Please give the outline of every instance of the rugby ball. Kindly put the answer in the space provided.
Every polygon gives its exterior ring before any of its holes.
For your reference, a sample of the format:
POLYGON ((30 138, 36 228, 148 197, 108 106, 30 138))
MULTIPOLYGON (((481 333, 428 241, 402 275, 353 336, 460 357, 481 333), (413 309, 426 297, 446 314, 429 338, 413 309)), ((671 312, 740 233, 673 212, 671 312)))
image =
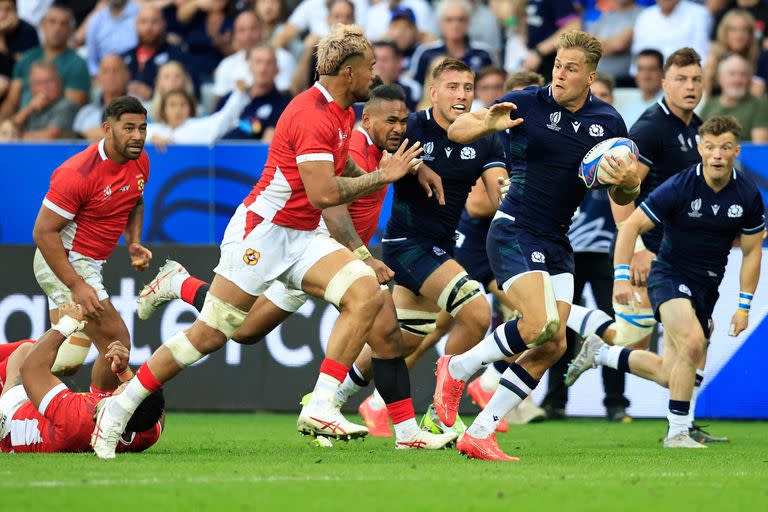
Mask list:
POLYGON ((590 149, 587 154, 583 158, 579 168, 579 176, 585 184, 587 188, 606 188, 612 186, 603 182, 603 179, 607 174, 600 168, 600 164, 605 156, 609 155, 618 160, 620 159, 629 160, 629 154, 633 152, 636 158, 638 155, 638 149, 635 143, 631 139, 620 137, 615 137, 600 142, 590 149))

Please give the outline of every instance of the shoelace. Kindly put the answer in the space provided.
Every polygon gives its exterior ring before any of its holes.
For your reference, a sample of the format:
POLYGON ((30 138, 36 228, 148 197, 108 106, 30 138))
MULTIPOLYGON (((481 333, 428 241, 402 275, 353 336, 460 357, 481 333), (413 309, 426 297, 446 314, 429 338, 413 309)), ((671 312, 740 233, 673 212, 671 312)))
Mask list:
POLYGON ((457 410, 458 408, 463 391, 465 385, 463 381, 453 380, 451 383, 451 392, 446 402, 447 406, 452 409, 457 410))
POLYGON ((708 431, 704 430, 704 427, 708 427, 708 425, 698 425, 694 423, 691 428, 692 431, 697 431, 702 433, 706 435, 710 435, 708 431))

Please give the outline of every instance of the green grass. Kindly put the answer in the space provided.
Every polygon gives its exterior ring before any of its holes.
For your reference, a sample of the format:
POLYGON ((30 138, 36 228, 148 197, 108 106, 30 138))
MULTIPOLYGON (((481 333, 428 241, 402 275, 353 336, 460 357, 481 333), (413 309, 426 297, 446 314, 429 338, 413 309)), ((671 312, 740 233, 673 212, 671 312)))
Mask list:
POLYGON ((336 511, 415 510, 458 511, 474 510, 541 511, 556 510, 604 510, 656 512, 664 510, 768 510, 768 437, 765 423, 715 422, 709 428, 714 432, 731 436, 732 443, 703 450, 662 450, 659 440, 666 427, 663 421, 636 421, 630 424, 610 424, 601 420, 579 420, 512 427, 509 433, 499 435, 501 447, 523 461, 507 464, 465 460, 454 450, 438 452, 395 452, 392 439, 375 438, 347 443, 336 443, 330 450, 312 446, 295 432, 295 416, 263 414, 169 414, 166 432, 157 445, 144 454, 121 455, 114 461, 99 461, 92 455, 4 455, 0 464, 0 511, 115 510, 145 512, 243 510, 332 510, 336 511))

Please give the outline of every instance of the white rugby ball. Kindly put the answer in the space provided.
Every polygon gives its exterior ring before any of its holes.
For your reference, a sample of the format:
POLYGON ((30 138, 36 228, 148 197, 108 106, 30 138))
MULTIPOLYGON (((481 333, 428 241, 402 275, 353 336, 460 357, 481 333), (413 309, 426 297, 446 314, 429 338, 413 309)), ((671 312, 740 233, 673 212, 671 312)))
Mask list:
POLYGON ((600 142, 590 149, 581 162, 579 169, 579 176, 588 188, 606 188, 612 186, 604 181, 607 176, 606 172, 600 168, 600 164, 605 156, 609 155, 617 160, 629 160, 632 152, 637 158, 638 152, 636 144, 630 139, 622 137, 615 137, 600 142))

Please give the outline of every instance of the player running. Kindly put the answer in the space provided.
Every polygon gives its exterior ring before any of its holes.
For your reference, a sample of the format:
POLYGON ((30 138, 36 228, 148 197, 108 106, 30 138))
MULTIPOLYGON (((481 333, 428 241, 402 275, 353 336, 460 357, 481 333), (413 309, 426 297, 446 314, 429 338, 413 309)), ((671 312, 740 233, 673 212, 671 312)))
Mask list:
MULTIPOLYGON (((565 329, 573 293, 574 256, 567 235, 572 216, 587 191, 577 176, 579 165, 584 155, 597 143, 608 138, 627 135, 623 121, 614 108, 591 95, 590 90, 602 52, 601 43, 594 36, 578 31, 569 31, 559 36, 551 86, 508 93, 490 108, 460 116, 449 130, 449 137, 458 142, 467 143, 502 130, 510 129, 511 186, 490 228, 487 246, 492 269, 498 285, 509 297, 523 317, 501 325, 475 347, 461 355, 441 357, 438 361, 434 406, 444 424, 453 425, 461 395, 467 379, 484 365, 517 354, 524 354, 503 373, 498 388, 487 405, 458 442, 459 451, 471 457, 493 460, 516 460, 502 453, 493 434, 501 418, 530 394, 546 370, 561 357, 565 349, 565 329)), ((609 158, 604 170, 609 174, 610 195, 618 204, 627 204, 637 196, 640 184, 637 174, 637 160, 619 161, 609 158)))
POLYGON ((107 399, 108 405, 100 410, 91 445, 100 458, 114 458, 117 440, 131 414, 143 399, 187 367, 224 345, 245 321, 257 298, 276 280, 340 307, 340 315, 331 333, 325 357, 310 401, 302 410, 297 423, 298 430, 334 437, 352 438, 367 435, 367 429, 348 422, 332 404, 334 394, 350 369, 339 361, 351 344, 358 343, 360 349, 385 301, 374 271, 333 238, 317 230, 322 210, 352 201, 378 190, 406 174, 421 151, 418 143, 406 149, 407 141, 373 173, 365 173, 347 156, 354 120, 353 102, 368 100, 374 62, 372 48, 359 27, 338 26, 318 44, 317 71, 321 78, 315 85, 292 100, 278 122, 263 174, 249 196, 240 205, 229 223, 221 245, 221 257, 199 317, 188 330, 177 333, 152 355, 121 395, 107 399))
MULTIPOLYGON (((84 326, 82 309, 72 304, 60 304, 59 319, 35 344, 25 343, 17 347, 7 360, 6 386, 0 396, 0 451, 7 453, 44 452, 79 452, 90 451, 90 438, 95 426, 94 418, 105 396, 97 393, 77 393, 70 390, 52 373, 51 367, 64 341, 84 326)), ((145 401, 133 415, 119 438, 118 451, 140 452, 157 442, 162 431, 164 401, 161 391, 145 401)), ((123 380, 133 375, 128 367, 129 351, 122 343, 115 341, 109 345, 104 358, 114 375, 123 380)), ((113 394, 118 395, 124 390, 120 386, 113 394)))
POLYGON ((570 385, 585 371, 597 365, 604 365, 654 381, 670 390, 668 420, 670 426, 663 446, 670 448, 706 448, 689 435, 693 409, 692 396, 696 378, 696 369, 705 353, 711 326, 711 319, 733 240, 739 235, 743 257, 740 275, 740 299, 731 321, 729 334, 734 337, 747 328, 751 301, 759 279, 764 229, 764 205, 760 192, 752 181, 732 167, 740 151, 740 124, 731 116, 712 117, 701 126, 698 148, 702 161, 667 180, 644 200, 619 230, 614 259, 616 274, 614 285, 614 301, 626 305, 636 299, 630 281, 629 265, 636 237, 658 226, 663 226, 663 237, 648 279, 648 290, 655 318, 664 324, 663 357, 647 351, 606 345, 595 335, 588 337, 570 367, 565 380, 570 385))
MULTIPOLYGON (((54 172, 34 226, 33 237, 37 247, 34 259, 35 278, 49 299, 51 322, 58 321, 58 307, 69 302, 80 304, 89 321, 83 332, 74 334, 67 342, 72 358, 64 363, 78 368, 86 357, 91 339, 102 354, 112 340, 120 340, 130 349, 130 337, 127 327, 110 301, 102 280, 102 268, 123 234, 135 270, 144 271, 148 266, 153 254, 141 244, 143 217, 143 192, 149 178, 149 160, 144 148, 148 113, 136 98, 124 96, 111 101, 105 109, 104 138, 66 161, 54 172)), ((114 390, 118 382, 103 358, 98 358, 93 366, 92 383, 97 390, 114 390)))

